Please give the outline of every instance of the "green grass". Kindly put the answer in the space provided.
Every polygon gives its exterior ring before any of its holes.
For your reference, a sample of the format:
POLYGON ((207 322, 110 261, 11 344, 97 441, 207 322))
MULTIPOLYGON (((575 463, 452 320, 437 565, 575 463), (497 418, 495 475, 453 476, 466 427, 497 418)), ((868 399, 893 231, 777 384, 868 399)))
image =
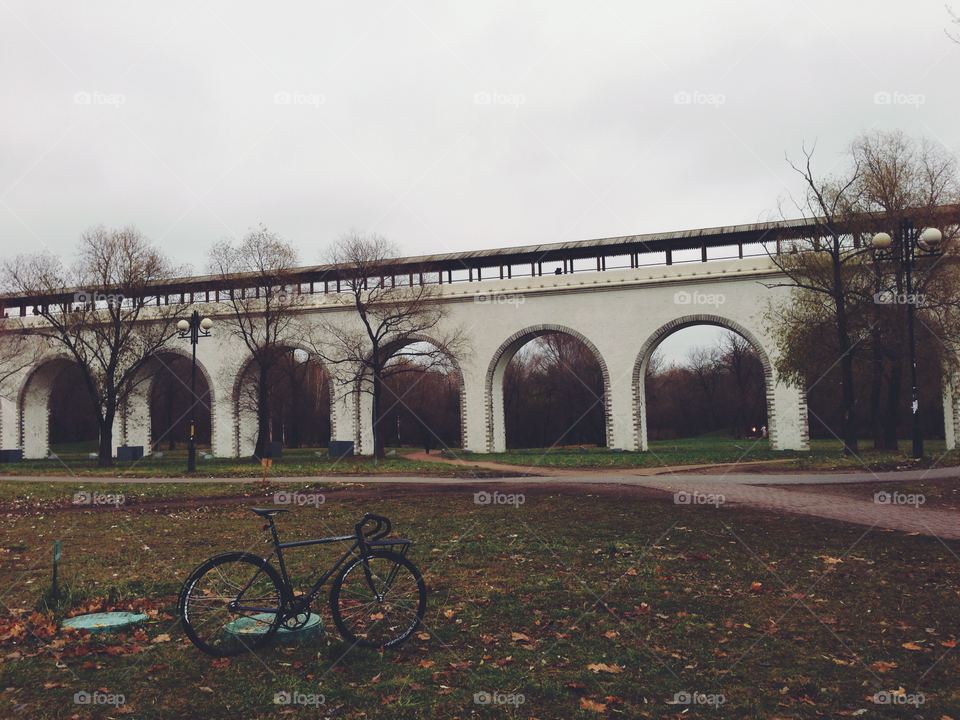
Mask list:
MULTIPOLYGON (((917 469, 935 466, 960 466, 960 450, 946 452, 944 440, 930 440, 925 443, 926 457, 919 461, 912 460, 910 443, 902 442, 899 453, 873 451, 871 440, 861 440, 859 457, 845 457, 836 440, 813 440, 809 451, 772 451, 767 440, 735 440, 721 431, 694 438, 650 442, 650 451, 613 453, 609 449, 591 447, 585 452, 575 448, 512 450, 502 453, 463 453, 455 449, 455 456, 467 462, 496 462, 521 466, 597 469, 678 467, 693 465, 776 461, 770 471, 794 470, 859 472, 871 470, 917 469)), ((262 467, 246 458, 197 458, 197 471, 193 476, 186 472, 187 450, 163 451, 163 458, 148 456, 137 462, 115 462, 111 468, 99 468, 96 460, 89 458, 87 445, 76 443, 56 447, 57 459, 29 460, 24 462, 0 465, 0 475, 155 478, 257 478, 263 475, 262 467)), ((412 449, 396 449, 397 454, 377 463, 369 456, 339 459, 325 457, 325 451, 312 449, 285 450, 268 472, 268 478, 298 477, 391 476, 460 477, 464 478, 510 476, 509 472, 472 467, 468 468, 405 459, 399 454, 412 449)))
POLYGON ((473 454, 466 456, 467 460, 500 462, 513 465, 582 468, 659 467, 727 463, 778 461, 778 467, 794 470, 865 471, 867 467, 874 469, 913 469, 934 466, 960 466, 960 450, 946 452, 944 440, 930 440, 925 443, 926 458, 919 462, 912 460, 910 443, 902 442, 899 453, 873 451, 871 440, 861 440, 859 457, 845 457, 841 451, 841 444, 834 440, 812 440, 810 451, 772 451, 768 440, 738 440, 712 433, 702 437, 651 442, 649 452, 615 452, 605 448, 589 447, 586 452, 575 448, 512 450, 503 453, 473 454))
POLYGON ((266 483, 197 482, 172 484, 160 483, 138 483, 134 484, 97 482, 96 478, 63 482, 26 481, 10 478, 0 481, 0 512, 39 512, 68 507, 75 510, 96 509, 77 503, 79 492, 91 493, 91 505, 108 506, 110 501, 102 496, 113 494, 122 506, 162 502, 168 503, 194 499, 250 498, 251 502, 272 500, 275 493, 279 491, 306 493, 325 493, 344 486, 345 483, 281 481, 270 480, 266 483))
MULTIPOLYGON (((636 500, 518 487, 527 496, 520 508, 475 505, 471 494, 403 499, 345 499, 280 517, 284 540, 343 534, 364 511, 390 516, 397 535, 417 540, 410 555, 423 572, 430 590, 424 633, 400 652, 353 651, 337 637, 326 605, 314 606, 333 636, 290 649, 271 648, 218 665, 190 644, 173 618, 179 582, 206 557, 228 549, 265 550, 260 520, 239 507, 196 507, 142 511, 130 506, 106 512, 49 512, 6 517, 0 528, 0 584, 5 589, 0 638, 3 703, 11 716, 37 718, 92 717, 71 699, 79 691, 121 693, 135 718, 264 718, 282 715, 273 694, 282 691, 326 696, 319 711, 291 706, 295 715, 347 718, 626 717, 693 718, 819 718, 866 709, 865 717, 953 716, 960 705, 960 668, 953 644, 960 587, 960 543, 793 517, 675 505, 668 500, 636 500), (50 547, 56 538, 64 543, 60 571, 75 607, 86 608, 97 598, 152 613, 140 636, 78 638, 59 632, 50 636, 49 618, 29 615, 50 581, 50 547), (876 706, 864 697, 897 687, 927 696, 921 710, 876 706), (721 711, 666 704, 680 691, 723 694, 727 702, 721 711), (483 691, 525 695, 520 710, 473 704, 474 694, 483 691), (606 714, 584 708, 593 702, 606 706, 606 714)), ((330 551, 305 549, 289 560, 295 578, 331 561, 330 551)), ((121 716, 101 707, 96 717, 121 716)))
MULTIPOLYGON (((257 478, 263 476, 263 467, 247 458, 196 458, 197 471, 192 475, 187 472, 187 450, 163 451, 163 457, 146 456, 140 461, 114 461, 113 467, 99 468, 96 459, 89 459, 89 452, 56 452, 58 457, 54 459, 26 460, 20 463, 0 464, 0 475, 155 478, 257 478)), ((377 462, 370 456, 359 456, 351 458, 328 458, 325 450, 312 449, 284 449, 282 458, 274 460, 271 468, 267 472, 267 479, 284 477, 371 476, 380 475, 446 477, 503 476, 500 472, 485 470, 473 470, 435 463, 407 460, 399 454, 410 450, 398 450, 396 455, 377 462)))

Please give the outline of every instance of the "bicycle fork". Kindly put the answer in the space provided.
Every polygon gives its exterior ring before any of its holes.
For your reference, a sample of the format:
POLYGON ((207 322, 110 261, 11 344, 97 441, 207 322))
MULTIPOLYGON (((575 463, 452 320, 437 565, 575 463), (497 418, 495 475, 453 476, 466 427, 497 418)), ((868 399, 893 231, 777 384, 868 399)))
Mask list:
POLYGON ((369 567, 368 556, 364 555, 362 558, 362 564, 367 583, 377 602, 381 604, 385 602, 386 598, 386 593, 388 593, 397 574, 400 568, 400 564, 396 562, 383 582, 384 595, 380 593, 375 585, 372 572, 369 567))

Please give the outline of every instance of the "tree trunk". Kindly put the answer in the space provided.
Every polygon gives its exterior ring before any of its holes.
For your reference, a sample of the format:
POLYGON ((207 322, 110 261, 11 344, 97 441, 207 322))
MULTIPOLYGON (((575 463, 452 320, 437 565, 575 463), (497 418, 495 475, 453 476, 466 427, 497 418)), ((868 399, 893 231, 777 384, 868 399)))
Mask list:
POLYGON ((113 440, 113 424, 115 416, 115 410, 108 409, 103 418, 99 420, 100 432, 98 467, 109 467, 113 466, 112 450, 113 440))
POLYGON ((380 422, 379 413, 380 402, 382 391, 382 380, 379 372, 373 372, 373 391, 372 414, 373 426, 372 431, 374 446, 374 457, 377 459, 385 459, 384 435, 383 428, 380 422))
POLYGON ((881 400, 883 369, 883 350, 879 343, 878 333, 872 332, 873 338, 871 392, 870 404, 871 412, 871 422, 874 445, 874 449, 880 450, 885 449, 885 440, 883 432, 883 425, 881 411, 881 400))
POLYGON ((254 454, 252 460, 257 463, 264 457, 265 447, 265 443, 269 440, 270 424, 270 413, 269 390, 267 384, 267 371, 261 366, 259 372, 258 386, 257 391, 258 405, 257 409, 258 417, 258 431, 254 454))
POLYGON ((884 450, 899 451, 897 434, 902 383, 902 360, 898 360, 892 365, 888 385, 887 408, 884 424, 884 450))
POLYGON ((833 271, 834 289, 833 297, 836 308, 838 346, 841 353, 840 361, 843 409, 843 429, 844 455, 858 455, 855 397, 853 382, 853 362, 852 349, 850 345, 845 303, 845 296, 840 271, 839 257, 840 249, 839 239, 834 239, 833 271))
POLYGON ((175 448, 174 429, 173 406, 173 402, 175 391, 172 378, 168 372, 168 385, 166 397, 166 424, 168 436, 168 450, 172 452, 175 448))

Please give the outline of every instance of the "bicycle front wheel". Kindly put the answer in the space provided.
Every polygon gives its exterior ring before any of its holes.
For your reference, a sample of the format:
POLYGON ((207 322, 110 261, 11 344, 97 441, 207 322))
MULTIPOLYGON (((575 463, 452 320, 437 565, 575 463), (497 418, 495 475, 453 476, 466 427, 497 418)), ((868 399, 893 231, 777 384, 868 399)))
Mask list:
POLYGON ((282 580, 278 572, 261 557, 249 553, 231 552, 211 558, 197 568, 183 586, 178 605, 182 626, 186 634, 199 649, 215 657, 233 656, 258 649, 266 644, 277 630, 283 607, 282 580), (240 608, 232 608, 228 605, 234 601, 240 608))
POLYGON ((357 558, 340 573, 331 590, 330 600, 332 615, 338 631, 347 641, 368 648, 393 648, 405 642, 416 629, 423 618, 426 604, 426 587, 418 570, 408 558, 392 552, 374 552, 365 559, 357 558))

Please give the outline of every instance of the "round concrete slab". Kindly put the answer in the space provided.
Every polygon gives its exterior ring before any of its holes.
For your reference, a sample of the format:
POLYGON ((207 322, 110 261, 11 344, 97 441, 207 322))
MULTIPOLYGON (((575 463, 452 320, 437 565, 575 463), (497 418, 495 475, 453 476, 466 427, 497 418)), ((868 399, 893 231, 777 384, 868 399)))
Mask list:
POLYGON ((62 626, 73 627, 79 630, 84 629, 93 634, 115 633, 125 631, 147 619, 146 615, 127 612, 107 612, 75 616, 64 620, 62 626))
MULTIPOLYGON (((301 644, 312 638, 324 636, 322 617, 311 613, 305 625, 297 629, 279 628, 271 640, 271 644, 301 644)), ((265 632, 273 618, 272 614, 267 613, 251 617, 240 618, 225 625, 224 632, 228 639, 240 642, 240 638, 246 636, 261 635, 265 632)))

